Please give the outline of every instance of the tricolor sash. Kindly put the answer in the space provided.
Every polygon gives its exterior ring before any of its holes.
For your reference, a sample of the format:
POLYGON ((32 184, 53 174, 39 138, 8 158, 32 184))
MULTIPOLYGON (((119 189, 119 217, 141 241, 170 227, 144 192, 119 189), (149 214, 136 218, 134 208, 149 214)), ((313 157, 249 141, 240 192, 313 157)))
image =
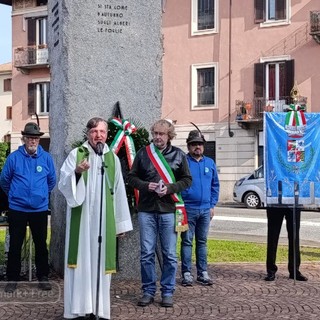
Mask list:
MULTIPOLYGON (((105 231, 106 229, 105 240, 105 273, 116 273, 116 230, 114 213, 113 198, 109 188, 105 187, 106 201, 106 224, 105 231)), ((79 241, 79 235, 82 209, 82 205, 78 206, 79 207, 72 208, 71 212, 70 229, 69 242, 68 259, 67 264, 69 268, 77 268, 77 261, 79 241)), ((104 161, 108 169, 109 176, 108 176, 112 190, 114 185, 115 171, 115 163, 114 154, 110 151, 104 154, 104 161)), ((84 146, 78 147, 77 156, 77 163, 81 162, 84 158, 88 157, 89 153, 88 149, 84 146)), ((82 173, 86 185, 88 172, 86 171, 82 173)))
MULTIPOLYGON (((156 146, 152 143, 146 147, 147 153, 152 163, 156 169, 164 183, 175 183, 176 181, 174 174, 168 163, 162 154, 156 146)), ((175 203, 175 228, 176 232, 183 232, 188 230, 187 214, 185 208, 183 200, 180 193, 169 194, 175 203)))

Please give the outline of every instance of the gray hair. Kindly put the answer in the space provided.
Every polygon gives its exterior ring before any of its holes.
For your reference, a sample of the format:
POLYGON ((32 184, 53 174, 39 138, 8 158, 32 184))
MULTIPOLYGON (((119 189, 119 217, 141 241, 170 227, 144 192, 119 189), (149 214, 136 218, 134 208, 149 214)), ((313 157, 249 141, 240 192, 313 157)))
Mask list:
POLYGON ((157 121, 151 126, 151 133, 155 132, 154 131, 154 127, 157 125, 159 125, 167 127, 168 131, 167 133, 170 141, 174 138, 175 138, 177 134, 176 134, 174 125, 170 122, 168 120, 162 119, 157 121))
POLYGON ((108 125, 107 121, 102 118, 98 117, 93 117, 95 118, 91 118, 88 122, 86 126, 86 133, 87 135, 92 128, 96 128, 100 122, 101 122, 105 123, 107 131, 108 129, 108 125))

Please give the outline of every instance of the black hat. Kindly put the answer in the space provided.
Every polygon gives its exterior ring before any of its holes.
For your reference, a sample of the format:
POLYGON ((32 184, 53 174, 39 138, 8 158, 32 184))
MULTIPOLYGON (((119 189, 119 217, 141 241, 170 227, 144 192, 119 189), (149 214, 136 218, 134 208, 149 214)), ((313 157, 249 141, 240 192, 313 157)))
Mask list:
POLYGON ((36 123, 30 122, 25 125, 24 131, 21 131, 21 134, 24 136, 41 136, 45 133, 41 132, 39 127, 36 123))
POLYGON ((186 140, 187 144, 195 142, 205 143, 207 141, 203 138, 205 137, 197 130, 193 130, 191 131, 190 131, 187 139, 186 140))

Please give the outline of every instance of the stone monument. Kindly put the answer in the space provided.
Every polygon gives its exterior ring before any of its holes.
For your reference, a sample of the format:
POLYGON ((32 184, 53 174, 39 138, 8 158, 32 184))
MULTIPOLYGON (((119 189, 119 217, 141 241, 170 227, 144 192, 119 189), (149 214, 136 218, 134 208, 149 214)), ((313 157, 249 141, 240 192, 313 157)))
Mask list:
MULTIPOLYGON (((48 2, 48 37, 51 74, 50 95, 50 133, 51 141, 50 150, 54 158, 59 180, 60 167, 71 149, 73 143, 82 139, 85 126, 90 117, 98 116, 108 119, 112 116, 112 110, 116 102, 120 102, 124 117, 132 121, 136 120, 142 123, 145 128, 149 129, 152 123, 161 117, 162 89, 162 58, 163 54, 161 24, 161 0, 76 0, 53 0, 48 2)), ((65 221, 65 199, 55 187, 52 198, 51 260, 55 270, 62 274, 64 261, 65 221)), ((135 230, 127 237, 119 242, 119 278, 136 278, 140 275, 139 254, 139 241, 136 218, 133 216, 135 230)))

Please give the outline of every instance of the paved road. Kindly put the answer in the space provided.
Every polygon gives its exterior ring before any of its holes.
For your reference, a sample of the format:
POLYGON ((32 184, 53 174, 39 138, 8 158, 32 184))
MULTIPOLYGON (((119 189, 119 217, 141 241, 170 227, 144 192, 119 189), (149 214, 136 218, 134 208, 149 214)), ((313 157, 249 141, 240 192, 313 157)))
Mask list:
MULTIPOLYGON (((241 207, 233 207, 219 206, 215 208, 215 217, 211 223, 211 227, 209 233, 209 237, 216 239, 222 239, 248 241, 253 242, 266 242, 267 236, 267 222, 265 209, 260 209, 254 210, 241 207)), ((300 233, 301 245, 320 247, 320 212, 312 211, 302 211, 300 233)), ((284 221, 280 237, 280 243, 286 244, 287 242, 286 226, 284 221)))
MULTIPOLYGON (((140 291, 140 282, 136 280, 112 280, 111 297, 112 301, 111 314, 113 320, 145 320, 149 319, 166 320, 206 320, 210 319, 219 320, 272 320, 276 319, 305 320, 320 320, 320 256, 318 263, 302 263, 301 272, 309 278, 309 282, 301 282, 289 280, 286 264, 280 264, 275 282, 265 282, 263 279, 265 275, 265 264, 210 264, 207 269, 214 279, 214 286, 207 287, 196 284, 192 287, 182 287, 178 278, 174 297, 175 301, 174 308, 160 308, 160 294, 158 290, 153 304, 145 308, 136 306, 140 291)), ((36 282, 19 283, 18 289, 14 295, 4 293, 5 282, 0 280, 0 320, 7 320, 58 320, 63 319, 63 280, 53 275, 50 279, 54 289, 49 292, 39 291, 36 282)), ((227 209, 225 210, 217 210, 213 227, 213 235, 226 234, 226 230, 220 230, 219 222, 231 223, 228 229, 227 237, 240 232, 237 226, 241 223, 248 224, 246 232, 250 234, 256 232, 265 232, 265 222, 244 220, 243 211, 227 209), (233 218, 238 217, 241 221, 233 218)), ((254 213, 250 210, 248 219, 264 219, 264 213, 259 217, 251 217, 254 213)))
MULTIPOLYGON (((295 282, 288 279, 286 265, 280 265, 276 280, 272 282, 263 281, 265 264, 221 264, 209 266, 209 271, 214 277, 215 281, 213 286, 207 287, 196 284, 192 287, 183 287, 177 284, 174 308, 163 308, 159 306, 160 296, 158 292, 152 305, 142 308, 137 306, 137 300, 140 294, 140 283, 136 281, 113 281, 111 291, 112 303, 111 314, 113 320, 145 320, 149 319, 166 320, 206 320, 210 319, 219 320, 269 320, 279 319, 302 320, 320 320, 320 262, 303 265, 302 271, 309 278, 309 282, 295 282)), ((4 283, 0 281, 0 320, 7 320, 54 320, 63 319, 63 281, 57 278, 50 280, 53 284, 53 291, 48 293, 39 292, 35 284, 28 283, 20 284, 17 291, 20 296, 5 296, 3 291, 4 283)))

